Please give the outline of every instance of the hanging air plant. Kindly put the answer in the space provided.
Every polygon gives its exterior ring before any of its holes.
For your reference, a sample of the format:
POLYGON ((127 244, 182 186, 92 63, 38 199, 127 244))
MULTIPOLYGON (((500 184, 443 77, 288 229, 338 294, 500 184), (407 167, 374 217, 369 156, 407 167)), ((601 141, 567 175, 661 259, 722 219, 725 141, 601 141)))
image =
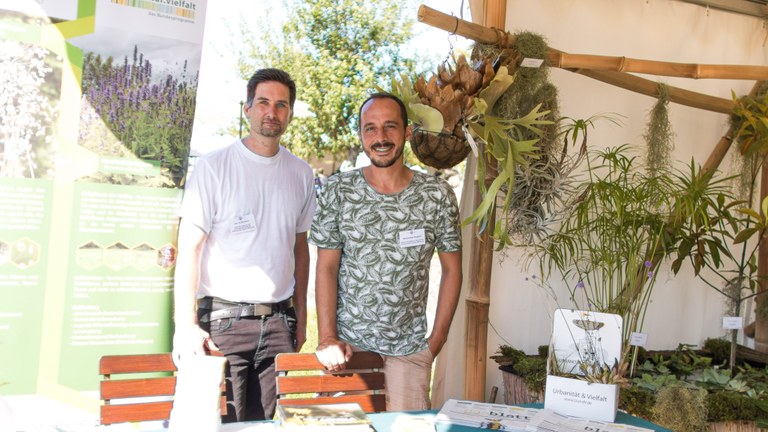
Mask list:
POLYGON ((674 144, 673 140, 674 136, 668 110, 669 104, 669 98, 668 85, 659 83, 658 88, 659 95, 658 100, 651 111, 649 120, 644 138, 647 144, 646 167, 649 173, 653 175, 666 171, 670 168, 672 159, 672 152, 674 149, 674 144))
POLYGON ((738 195, 741 199, 748 200, 751 204, 754 193, 754 181, 768 155, 768 114, 768 83, 764 83, 758 90, 756 96, 745 96, 737 98, 733 93, 734 107, 733 114, 730 119, 731 129, 735 131, 734 138, 738 145, 738 150, 733 154, 734 166, 731 171, 739 174, 738 195))
MULTIPOLYGON (((541 119, 547 122, 538 125, 538 130, 526 129, 519 130, 521 141, 536 140, 536 144, 525 165, 517 165, 511 181, 499 190, 499 202, 503 204, 497 206, 497 224, 493 234, 498 242, 497 251, 511 244, 531 244, 545 235, 548 226, 556 223, 559 218, 559 203, 570 182, 570 174, 584 157, 584 147, 574 154, 570 153, 568 131, 575 131, 574 125, 568 125, 562 128, 559 121, 558 89, 550 82, 547 61, 548 46, 542 36, 531 32, 522 32, 514 35, 514 43, 510 44, 506 41, 500 45, 476 44, 473 50, 472 58, 492 58, 500 64, 505 65, 514 76, 514 80, 495 105, 493 114, 502 118, 515 118, 524 116, 535 108, 543 113, 541 119), (537 58, 544 61, 539 67, 528 67, 524 65, 535 64, 537 58)), ((576 145, 575 139, 571 142, 576 145)))
POLYGON ((479 232, 490 230, 499 250, 516 242, 530 242, 543 228, 543 219, 567 176, 562 167, 573 167, 567 154, 567 141, 563 147, 554 146, 558 136, 556 122, 557 90, 547 79, 546 67, 521 67, 520 63, 527 58, 546 58, 547 47, 540 36, 528 32, 515 36, 516 44, 510 48, 482 45, 475 46, 471 62, 459 55, 454 67, 443 65, 437 68, 437 73, 429 78, 419 77, 413 84, 403 75, 399 81, 393 78, 392 91, 406 103, 410 120, 414 123, 412 149, 421 162, 436 168, 446 168, 461 162, 472 148, 478 160, 478 178, 490 180, 478 182, 481 202, 464 224, 475 223, 479 232), (494 226, 489 224, 494 211, 498 215, 494 226))

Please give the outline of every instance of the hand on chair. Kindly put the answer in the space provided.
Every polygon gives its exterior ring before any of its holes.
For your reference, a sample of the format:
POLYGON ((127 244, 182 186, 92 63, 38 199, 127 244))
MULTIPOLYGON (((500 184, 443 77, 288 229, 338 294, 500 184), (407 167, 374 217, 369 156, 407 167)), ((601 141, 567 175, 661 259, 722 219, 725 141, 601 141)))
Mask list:
POLYGON ((174 363, 178 366, 178 362, 183 356, 192 355, 206 355, 213 351, 219 351, 218 347, 212 341, 209 334, 196 325, 191 325, 186 327, 176 329, 173 339, 173 347, 172 356, 174 363))
POLYGON ((318 360, 329 372, 337 372, 345 369, 347 362, 351 359, 353 352, 351 345, 348 344, 335 338, 326 338, 318 345, 315 353, 318 360))

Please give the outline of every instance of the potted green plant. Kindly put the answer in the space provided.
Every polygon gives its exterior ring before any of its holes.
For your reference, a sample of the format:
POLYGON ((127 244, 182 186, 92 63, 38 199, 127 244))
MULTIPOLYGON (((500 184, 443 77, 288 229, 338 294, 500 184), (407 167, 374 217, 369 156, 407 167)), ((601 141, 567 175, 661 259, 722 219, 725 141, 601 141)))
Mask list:
MULTIPOLYGON (((704 284, 722 294, 726 299, 729 316, 740 317, 745 300, 758 295, 760 279, 757 267, 757 253, 768 229, 768 198, 762 199, 757 210, 752 208, 757 188, 756 179, 768 157, 768 85, 764 85, 756 97, 747 96, 740 98, 734 97, 734 113, 731 120, 741 162, 739 190, 740 201, 729 194, 720 196, 717 200, 707 200, 693 212, 692 216, 683 221, 680 228, 681 238, 671 270, 677 273, 685 261, 690 263, 696 275, 704 284)), ((731 331, 731 344, 729 366, 735 375, 738 329, 731 331)), ((757 307, 757 313, 763 318, 768 317, 765 307, 757 307)))
POLYGON ((656 170, 652 172, 644 170, 628 145, 588 153, 584 178, 576 184, 566 199, 557 228, 543 234, 539 240, 526 246, 530 249, 528 264, 538 270, 542 287, 549 290, 548 279, 554 276, 566 286, 569 302, 559 306, 618 314, 623 318, 623 342, 627 347, 632 333, 641 332, 645 315, 656 280, 658 264, 673 251, 677 251, 684 232, 685 222, 694 215, 705 218, 701 223, 708 224, 709 213, 702 215, 695 210, 723 199, 727 187, 723 181, 712 179, 712 174, 701 170, 692 162, 685 171, 656 170))

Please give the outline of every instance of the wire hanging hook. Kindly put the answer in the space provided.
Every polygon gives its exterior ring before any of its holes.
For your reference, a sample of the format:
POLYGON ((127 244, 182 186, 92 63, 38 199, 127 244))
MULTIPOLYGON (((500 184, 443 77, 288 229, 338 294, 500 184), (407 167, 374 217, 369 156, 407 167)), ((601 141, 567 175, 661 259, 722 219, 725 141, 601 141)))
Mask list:
POLYGON ((454 47, 451 39, 452 35, 454 38, 459 25, 459 18, 454 16, 456 23, 454 30, 450 33, 448 34, 447 39, 449 47, 449 49, 448 53, 446 57, 443 61, 442 63, 445 64, 449 64, 449 60, 453 59, 454 47))
POLYGON ((460 22, 460 20, 463 20, 464 0, 461 0, 459 12, 459 17, 456 17, 452 11, 451 16, 453 16, 455 20, 455 26, 453 31, 449 33, 447 38, 449 46, 449 50, 447 55, 445 59, 443 60, 442 64, 449 64, 449 60, 453 59, 454 50, 454 46, 451 40, 451 36, 455 38, 457 33, 460 22))

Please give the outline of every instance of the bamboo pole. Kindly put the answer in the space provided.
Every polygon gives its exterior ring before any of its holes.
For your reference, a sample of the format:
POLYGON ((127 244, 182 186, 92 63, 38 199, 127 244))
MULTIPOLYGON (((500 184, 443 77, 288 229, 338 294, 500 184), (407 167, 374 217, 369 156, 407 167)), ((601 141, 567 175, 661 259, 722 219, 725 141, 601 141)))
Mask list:
MULTIPOLYGON (((658 99, 658 83, 650 80, 625 73, 607 71, 589 70, 582 69, 580 70, 568 70, 630 91, 653 97, 658 99)), ((731 114, 734 104, 731 100, 702 94, 671 86, 667 86, 670 101, 682 105, 714 112, 726 114, 731 114)))
MULTIPOLYGON (((566 69, 580 69, 607 70, 617 72, 631 72, 665 76, 692 78, 762 80, 768 79, 768 66, 705 64, 700 64, 665 62, 614 56, 604 56, 580 54, 571 54, 556 50, 550 50, 548 57, 551 66, 566 69)), ((487 44, 500 44, 510 46, 515 44, 516 38, 499 29, 504 27, 492 28, 464 21, 456 17, 442 13, 425 5, 421 5, 418 11, 418 17, 419 21, 440 29, 451 32, 476 41, 487 44)))
MULTIPOLYGON (((484 401, 487 364, 487 343, 490 297, 490 284, 492 273, 493 249, 494 241, 490 234, 492 229, 488 228, 478 236, 473 236, 472 250, 470 260, 471 274, 469 280, 470 290, 465 300, 466 309, 464 362, 463 377, 463 400, 484 401)), ((480 193, 476 186, 476 205, 479 204, 480 193)), ((493 227, 495 211, 489 219, 489 226, 493 227)))
MULTIPOLYGON (((756 311, 755 318, 755 332, 754 337, 756 350, 762 352, 768 352, 768 316, 765 315, 768 310, 768 295, 765 295, 768 290, 768 282, 765 278, 768 273, 768 243, 767 239, 763 239, 764 241, 760 244, 758 252, 758 276, 759 280, 758 287, 758 294, 755 298, 755 307, 756 311)), ((768 162, 763 164, 761 171, 761 184, 760 203, 768 193, 768 162)))
POLYGON ((490 44, 496 43, 498 39, 497 31, 482 25, 476 24, 436 10, 425 5, 421 5, 418 10, 417 15, 418 21, 454 34, 483 43, 490 44))
MULTIPOLYGON (((498 29, 490 28, 462 20, 457 17, 445 14, 422 4, 418 11, 418 20, 434 27, 486 44, 495 44, 504 42, 508 45, 514 44, 516 40, 515 36, 498 29)), ((583 67, 578 68, 553 65, 554 66, 620 87, 632 91, 654 97, 659 96, 656 82, 626 73, 633 72, 625 67, 623 72, 606 70, 599 70, 583 67)), ((731 100, 706 95, 669 86, 670 101, 675 103, 715 112, 724 113, 730 113, 733 105, 731 100)), ((571 56, 570 64, 577 64, 574 56, 555 49, 550 49, 549 57, 571 56)), ((762 79, 768 79, 768 67, 750 66, 747 68, 754 68, 762 79)), ((708 72, 710 78, 716 78, 715 74, 708 72)), ((722 66, 720 65, 696 65, 701 66, 722 66)), ((743 66, 737 66, 736 71, 740 70, 743 66)), ((603 58, 600 56, 588 56, 594 58, 603 58)), ((650 62, 654 64, 660 64, 664 62, 650 62)))
POLYGON ((762 66, 738 65, 704 64, 681 63, 665 62, 630 58, 626 57, 616 57, 566 53, 550 51, 548 57, 550 66, 566 69, 585 69, 641 73, 654 75, 703 79, 768 80, 768 67, 762 66))
POLYGON ((481 22, 485 23, 485 26, 491 28, 500 28, 502 29, 506 27, 506 0, 483 1, 484 9, 484 15, 481 22))
MULTIPOLYGON (((490 234, 491 229, 486 229, 482 234, 471 236, 468 285, 469 291, 465 298, 466 314, 464 324, 464 360, 462 378, 462 399, 468 400, 483 401, 485 392, 488 322, 490 299, 490 282, 492 273, 493 245, 494 241, 490 234)), ((473 202, 473 209, 478 206, 482 198, 479 185, 481 181, 485 182, 486 188, 492 183, 495 171, 490 168, 484 179, 479 179, 476 171, 473 186, 474 191, 473 202)), ((489 216, 488 226, 493 226, 495 222, 495 209, 489 216)), ((478 164, 477 159, 471 153, 467 163, 478 164)), ((479 157, 483 157, 484 145, 480 144, 479 157)))
MULTIPOLYGON (((489 216, 488 226, 481 235, 472 237, 472 248, 470 260, 470 268, 474 270, 475 277, 469 276, 469 293, 466 298, 465 342, 463 376, 463 400, 484 401, 487 364, 487 342, 489 315, 490 293, 492 270, 494 241, 491 235, 492 228, 495 222, 495 209, 489 216)), ((506 0, 486 0, 484 4, 482 22, 489 27, 505 28, 506 0)), ((480 204, 481 197, 478 181, 486 181, 486 189, 496 175, 495 167, 490 167, 485 179, 475 179, 475 207, 480 204)), ((454 22, 456 25, 467 22, 457 18, 454 22)))

